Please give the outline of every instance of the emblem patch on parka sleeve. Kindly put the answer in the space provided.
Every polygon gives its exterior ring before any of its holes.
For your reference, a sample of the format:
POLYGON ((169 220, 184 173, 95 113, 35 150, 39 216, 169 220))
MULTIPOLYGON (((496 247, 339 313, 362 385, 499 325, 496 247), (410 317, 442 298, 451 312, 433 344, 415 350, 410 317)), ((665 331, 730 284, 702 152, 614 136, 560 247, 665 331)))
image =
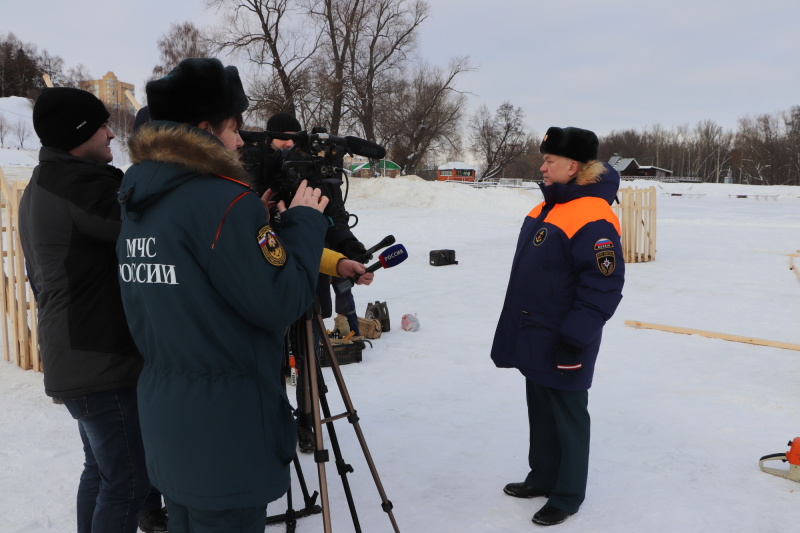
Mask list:
POLYGON ((545 240, 547 236, 547 228, 543 226, 535 235, 533 241, 533 245, 536 246, 540 246, 545 240))
POLYGON ((610 239, 606 238, 601 238, 595 243, 594 248, 596 250, 600 250, 613 248, 613 243, 610 239))
POLYGON ((612 250, 604 250, 606 251, 601 251, 596 254, 596 259, 598 267, 600 271, 603 275, 608 276, 614 272, 616 263, 615 258, 615 252, 612 250))
POLYGON ((259 230, 257 236, 257 242, 266 260, 273 266, 282 266, 286 263, 287 255, 285 250, 272 228, 268 225, 264 225, 259 230))

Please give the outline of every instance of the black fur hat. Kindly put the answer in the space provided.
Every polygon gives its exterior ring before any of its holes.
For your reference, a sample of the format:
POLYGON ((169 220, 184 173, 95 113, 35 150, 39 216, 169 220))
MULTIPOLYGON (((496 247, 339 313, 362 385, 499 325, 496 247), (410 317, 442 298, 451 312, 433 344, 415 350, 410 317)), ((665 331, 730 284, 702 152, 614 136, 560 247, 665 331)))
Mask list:
POLYGON ((41 142, 42 146, 52 147, 67 151, 80 145, 93 136, 97 131, 108 119, 110 115, 105 106, 94 94, 80 89, 65 87, 44 88, 35 102, 32 115, 34 129, 41 142))
POLYGON ((301 132, 302 127, 298 120, 291 114, 283 112, 279 112, 271 116, 268 120, 266 126, 266 131, 277 132, 301 132))
POLYGON ((167 120, 195 125, 204 120, 215 122, 236 116, 247 109, 249 101, 244 92, 237 68, 233 66, 224 67, 217 58, 189 58, 182 61, 167 75, 159 79, 147 83, 146 90, 149 112, 151 120, 167 120))
POLYGON ((563 128, 555 127, 550 127, 547 131, 540 146, 540 152, 543 154, 551 154, 569 158, 584 163, 598 158, 599 142, 598 138, 594 132, 580 128, 570 127, 563 128))

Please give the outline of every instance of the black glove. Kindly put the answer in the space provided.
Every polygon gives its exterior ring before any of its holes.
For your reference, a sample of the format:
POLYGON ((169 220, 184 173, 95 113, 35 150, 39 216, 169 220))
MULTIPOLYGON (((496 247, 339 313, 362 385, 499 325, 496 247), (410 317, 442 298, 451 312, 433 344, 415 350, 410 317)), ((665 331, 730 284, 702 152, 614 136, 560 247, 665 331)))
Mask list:
POLYGON ((571 375, 579 373, 582 369, 582 357, 583 350, 567 343, 561 340, 556 348, 555 357, 556 366, 561 375, 571 375))
MULTIPOLYGON (((339 251, 349 259, 353 259, 357 258, 366 252, 366 248, 361 242, 354 238, 347 239, 340 243, 339 247, 339 251)), ((363 262, 367 261, 372 257, 366 257, 363 262)))

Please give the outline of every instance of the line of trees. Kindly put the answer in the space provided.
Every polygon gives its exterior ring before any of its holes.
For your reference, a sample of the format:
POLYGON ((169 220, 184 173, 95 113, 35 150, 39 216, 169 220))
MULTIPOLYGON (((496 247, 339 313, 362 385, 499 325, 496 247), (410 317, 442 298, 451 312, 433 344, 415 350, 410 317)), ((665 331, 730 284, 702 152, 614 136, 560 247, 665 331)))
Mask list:
MULTIPOLYGON (((12 33, 0 36, 0 97, 18 96, 34 101, 45 87, 44 74, 48 75, 54 86, 81 88, 92 76, 83 64, 68 69, 65 65, 63 59, 44 50, 40 52, 35 44, 22 42, 12 33)), ((25 149, 25 141, 34 134, 27 121, 22 119, 11 122, 0 114, 0 147, 8 147, 10 139, 16 140, 17 148, 25 149)), ((133 109, 129 106, 112 106, 109 110, 110 115, 109 122, 122 143, 132 127, 134 116, 133 109)))
POLYGON ((32 134, 27 121, 20 119, 13 123, 6 120, 4 116, 0 115, 0 147, 7 147, 7 139, 12 138, 16 140, 18 148, 23 149, 25 148, 24 143, 32 134))
MULTIPOLYGON (((476 70, 467 56, 453 58, 446 67, 428 64, 417 55, 417 32, 428 16, 429 6, 424 0, 207 0, 207 5, 220 13, 220 25, 203 32, 189 22, 173 25, 157 44, 162 57, 152 72, 152 79, 166 74, 183 58, 233 54, 248 67, 242 72, 252 103, 247 127, 261 128, 272 114, 281 111, 293 112, 305 127, 323 126, 331 133, 357 135, 386 146, 389 157, 407 173, 433 168, 444 161, 475 159, 479 181, 501 177, 536 179, 541 162, 538 136, 524 128, 525 111, 506 100, 493 112, 484 104, 467 117, 467 93, 457 87, 462 74, 476 70)), ((601 139, 600 159, 607 160, 614 154, 635 158, 639 164, 669 169, 673 176, 699 177, 708 182, 720 182, 729 172, 737 183, 800 185, 800 105, 788 111, 742 118, 736 131, 727 131, 709 119, 669 130, 658 125, 642 130, 614 131, 601 139)), ((42 74, 49 74, 55 85, 78 87, 91 77, 83 64, 67 70, 62 59, 8 34, 0 37, 0 96, 36 97, 44 86, 42 74)), ((134 118, 129 109, 112 110, 112 126, 124 136, 134 118)), ((26 137, 15 124, 0 121, 0 145, 15 134, 21 147, 26 137)))
POLYGON ((88 71, 84 65, 80 64, 76 67, 66 68, 63 59, 44 50, 40 52, 35 44, 22 42, 12 33, 0 36, 0 97, 20 96, 35 99, 45 86, 43 75, 48 74, 55 86, 79 87, 82 82, 91 79, 88 71))
POLYGON ((600 159, 608 160, 613 154, 635 158, 640 165, 649 165, 671 170, 673 176, 701 177, 705 182, 720 182, 730 173, 736 183, 775 185, 800 185, 800 106, 793 106, 789 111, 741 118, 736 131, 725 131, 722 127, 710 120, 699 121, 693 129, 686 125, 667 130, 657 125, 640 132, 633 130, 615 131, 601 139, 600 159))
POLYGON ((465 117, 466 97, 456 86, 460 75, 473 69, 467 57, 453 58, 446 67, 427 64, 416 55, 418 30, 428 17, 429 5, 423 0, 209 0, 208 5, 219 12, 221 23, 206 38, 214 53, 231 53, 250 66, 246 77, 251 103, 249 120, 263 126, 269 116, 280 111, 294 113, 306 128, 320 126, 337 135, 345 133, 359 136, 387 147, 392 159, 408 173, 412 173, 460 149, 459 128, 465 117))

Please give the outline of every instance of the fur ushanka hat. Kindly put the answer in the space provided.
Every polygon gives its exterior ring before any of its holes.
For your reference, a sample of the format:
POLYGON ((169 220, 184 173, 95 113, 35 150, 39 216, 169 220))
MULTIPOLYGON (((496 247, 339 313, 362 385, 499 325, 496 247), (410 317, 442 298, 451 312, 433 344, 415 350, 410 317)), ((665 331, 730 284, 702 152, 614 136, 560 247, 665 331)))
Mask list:
POLYGON ((599 140, 595 133, 589 130, 572 127, 561 128, 557 127, 550 127, 547 131, 540 146, 540 152, 543 154, 551 154, 569 158, 584 163, 597 159, 599 147, 599 140))
POLYGON ((205 120, 213 123, 227 118, 234 117, 245 111, 249 105, 249 101, 244 91, 237 68, 233 66, 224 67, 217 58, 188 58, 180 62, 169 74, 146 85, 146 91, 150 120, 166 120, 195 125, 205 120))

